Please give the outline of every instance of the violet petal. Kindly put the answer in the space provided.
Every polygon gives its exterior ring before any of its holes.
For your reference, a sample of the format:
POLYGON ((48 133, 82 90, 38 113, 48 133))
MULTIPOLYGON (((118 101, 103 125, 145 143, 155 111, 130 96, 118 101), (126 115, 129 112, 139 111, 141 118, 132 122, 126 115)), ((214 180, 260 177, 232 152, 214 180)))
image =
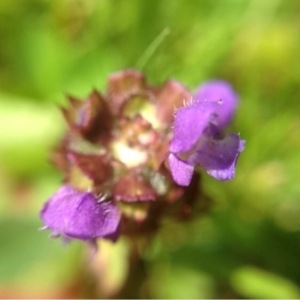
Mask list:
POLYGON ((229 124, 232 119, 238 101, 238 97, 232 88, 231 85, 224 81, 220 80, 216 80, 214 81, 209 81, 201 85, 198 89, 195 94, 195 99, 199 101, 203 101, 214 102, 218 104, 215 108, 215 112, 218 116, 217 125, 221 128, 229 124))
POLYGON ((187 186, 190 184, 194 170, 194 166, 190 165, 176 157, 177 156, 171 153, 168 158, 168 161, 172 176, 174 180, 178 185, 183 186, 187 186))
POLYGON ((185 152, 190 150, 196 143, 211 120, 213 116, 214 108, 214 104, 205 102, 195 102, 192 104, 178 109, 175 116, 173 133, 173 137, 170 144, 169 151, 174 153, 185 152))
POLYGON ((85 240, 92 240, 99 237, 104 237, 113 235, 117 231, 120 220, 120 212, 116 206, 109 202, 98 202, 94 195, 91 193, 78 191, 67 185, 63 185, 45 204, 41 212, 41 218, 47 228, 60 235, 85 240))
POLYGON ((231 180, 235 175, 235 167, 237 159, 240 153, 244 150, 245 141, 240 139, 239 135, 235 134, 231 134, 223 139, 216 139, 213 137, 203 137, 203 141, 201 142, 201 146, 189 159, 190 164, 198 164, 207 171, 208 174, 217 179, 223 181, 227 180, 231 180))

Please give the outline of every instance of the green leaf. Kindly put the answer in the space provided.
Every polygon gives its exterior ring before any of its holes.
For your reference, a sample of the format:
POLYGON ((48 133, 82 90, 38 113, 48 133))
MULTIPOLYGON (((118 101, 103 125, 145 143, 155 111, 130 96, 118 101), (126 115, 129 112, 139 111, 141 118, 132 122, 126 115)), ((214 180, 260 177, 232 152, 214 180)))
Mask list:
POLYGON ((231 275, 231 281, 232 285, 239 293, 245 297, 250 298, 287 299, 292 299, 299 298, 300 294, 299 288, 291 281, 276 274, 269 272, 250 266, 246 266, 239 269, 231 275))

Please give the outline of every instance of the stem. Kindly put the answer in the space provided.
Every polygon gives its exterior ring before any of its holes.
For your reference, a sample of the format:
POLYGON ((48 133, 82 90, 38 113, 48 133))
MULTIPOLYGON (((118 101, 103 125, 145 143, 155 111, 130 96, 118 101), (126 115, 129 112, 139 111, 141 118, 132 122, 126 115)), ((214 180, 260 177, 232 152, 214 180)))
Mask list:
POLYGON ((144 289, 142 292, 142 288, 143 288, 148 276, 147 272, 146 261, 142 257, 137 244, 135 241, 132 241, 132 245, 128 259, 129 261, 129 266, 128 275, 126 280, 121 290, 117 294, 112 297, 115 299, 138 299, 142 298, 145 299, 150 295, 144 295, 144 289))
POLYGON ((170 33, 170 29, 168 28, 164 28, 162 31, 153 41, 147 48, 140 58, 137 63, 138 68, 142 70, 144 69, 146 65, 157 49, 161 44, 169 33, 170 33))

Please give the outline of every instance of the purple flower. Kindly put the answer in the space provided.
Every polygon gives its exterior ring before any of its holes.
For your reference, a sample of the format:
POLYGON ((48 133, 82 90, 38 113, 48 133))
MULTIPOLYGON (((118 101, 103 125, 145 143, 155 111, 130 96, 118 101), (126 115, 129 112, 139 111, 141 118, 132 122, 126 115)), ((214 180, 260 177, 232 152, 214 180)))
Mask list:
POLYGON ((220 80, 210 81, 203 83, 195 93, 195 99, 201 101, 207 101, 211 103, 216 103, 220 102, 222 105, 214 105, 215 113, 218 117, 217 119, 217 123, 220 128, 224 127, 230 123, 235 112, 236 107, 238 102, 238 97, 235 92, 230 85, 226 82, 220 80))
POLYGON ((173 135, 169 148, 170 153, 168 159, 169 164, 172 175, 176 183, 182 186, 189 186, 196 165, 200 165, 211 176, 219 180, 229 180, 233 178, 235 174, 235 166, 239 153, 243 151, 245 145, 245 141, 240 139, 239 135, 235 134, 231 134, 223 137, 221 131, 232 119, 237 103, 237 97, 230 85, 222 81, 211 81, 204 84, 198 89, 192 102, 188 105, 178 109, 175 115, 173 135))
POLYGON ((102 237, 112 239, 116 239, 121 215, 117 207, 110 202, 102 201, 97 201, 96 197, 91 193, 87 192, 80 192, 68 185, 64 185, 45 203, 41 213, 41 218, 45 224, 44 228, 52 230, 52 236, 61 236, 65 239, 74 238, 87 241, 94 242, 96 238, 102 237))

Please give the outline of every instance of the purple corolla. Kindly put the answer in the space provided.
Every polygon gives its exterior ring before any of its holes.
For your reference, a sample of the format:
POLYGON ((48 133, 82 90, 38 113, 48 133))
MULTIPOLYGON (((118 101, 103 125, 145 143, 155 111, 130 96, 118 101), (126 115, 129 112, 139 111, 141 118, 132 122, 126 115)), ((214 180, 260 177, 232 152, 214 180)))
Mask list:
POLYGON ((104 201, 99 201, 92 193, 79 191, 68 185, 63 185, 44 205, 43 209, 41 211, 41 218, 43 221, 46 229, 50 229, 53 236, 60 236, 67 240, 71 238, 74 238, 86 241, 93 242, 100 237, 106 238, 114 240, 117 236, 120 219, 121 215, 117 207, 110 202, 104 201))
POLYGON ((239 134, 230 134, 224 137, 221 130, 231 122, 237 103, 237 96, 229 84, 223 81, 209 81, 200 86, 190 104, 180 108, 176 112, 174 121, 173 136, 170 143, 168 162, 174 180, 178 185, 185 186, 189 185, 196 165, 200 165, 208 174, 217 179, 222 181, 232 179, 235 174, 235 167, 238 156, 243 150, 245 145, 245 141, 240 139, 239 134))

